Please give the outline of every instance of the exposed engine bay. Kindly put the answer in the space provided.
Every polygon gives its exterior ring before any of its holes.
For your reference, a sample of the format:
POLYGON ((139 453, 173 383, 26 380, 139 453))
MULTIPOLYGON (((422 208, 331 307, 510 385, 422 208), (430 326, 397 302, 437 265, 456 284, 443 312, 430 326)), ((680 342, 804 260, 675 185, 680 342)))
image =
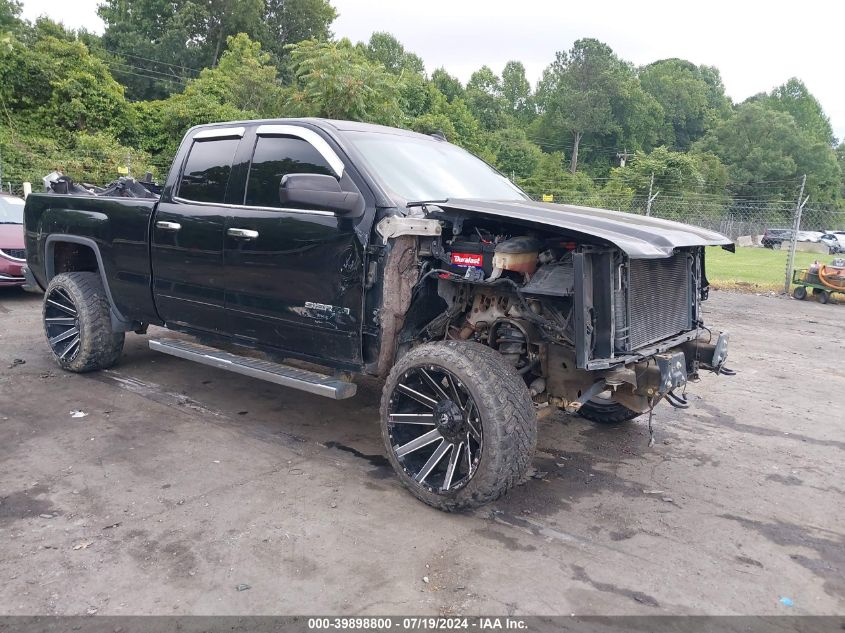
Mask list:
POLYGON ((688 380, 697 376, 700 369, 724 371, 728 334, 711 333, 701 321, 700 304, 707 296, 703 247, 676 248, 670 258, 634 259, 615 246, 591 236, 526 227, 500 219, 438 211, 421 220, 408 219, 408 232, 415 235, 419 273, 411 293, 409 308, 398 339, 399 355, 417 343, 446 339, 475 341, 497 350, 523 379, 536 403, 574 412, 599 395, 636 413, 648 412, 661 398, 678 407, 686 407, 683 391, 688 380))

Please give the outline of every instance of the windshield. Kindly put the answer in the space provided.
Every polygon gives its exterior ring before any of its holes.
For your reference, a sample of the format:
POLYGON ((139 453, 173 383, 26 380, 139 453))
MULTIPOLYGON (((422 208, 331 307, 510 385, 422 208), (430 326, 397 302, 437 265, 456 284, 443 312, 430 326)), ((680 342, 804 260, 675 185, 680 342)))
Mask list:
POLYGON ((0 196, 0 224, 22 224, 23 220, 24 200, 15 197, 5 196, 0 196))
POLYGON ((346 135, 373 170, 375 176, 394 193, 409 201, 442 200, 452 198, 465 198, 503 200, 525 200, 526 196, 512 183, 484 162, 466 151, 446 142, 389 134, 349 131, 346 135))

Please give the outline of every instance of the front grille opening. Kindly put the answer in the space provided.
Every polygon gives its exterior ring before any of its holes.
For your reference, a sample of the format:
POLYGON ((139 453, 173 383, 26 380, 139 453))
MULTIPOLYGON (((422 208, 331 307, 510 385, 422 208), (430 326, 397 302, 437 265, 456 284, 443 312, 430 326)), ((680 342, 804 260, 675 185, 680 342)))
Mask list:
POLYGON ((0 253, 9 257, 22 260, 26 258, 25 249, 0 249, 0 253))
POLYGON ((621 345, 621 351, 629 352, 692 329, 691 318, 691 258, 685 253, 679 253, 670 258, 630 260, 627 299, 622 306, 617 305, 617 327, 623 335, 617 337, 617 346, 621 345))

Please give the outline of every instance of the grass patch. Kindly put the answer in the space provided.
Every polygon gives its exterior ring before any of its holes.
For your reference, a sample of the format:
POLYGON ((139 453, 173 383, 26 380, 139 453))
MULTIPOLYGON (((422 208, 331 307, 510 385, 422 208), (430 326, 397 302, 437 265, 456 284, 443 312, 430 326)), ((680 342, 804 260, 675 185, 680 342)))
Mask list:
MULTIPOLYGON (((706 248, 706 276, 714 288, 753 291, 782 291, 784 282, 788 251, 748 247, 737 247, 736 253, 731 253, 719 247, 706 248)), ((808 268, 816 259, 824 263, 830 260, 831 256, 817 253, 795 252, 794 268, 808 268)))

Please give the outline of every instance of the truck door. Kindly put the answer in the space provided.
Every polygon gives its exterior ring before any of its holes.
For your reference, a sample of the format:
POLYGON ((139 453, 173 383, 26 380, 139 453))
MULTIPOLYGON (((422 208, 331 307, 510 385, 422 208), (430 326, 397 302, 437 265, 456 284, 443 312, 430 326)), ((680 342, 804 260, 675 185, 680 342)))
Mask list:
POLYGON ((224 239, 226 306, 229 326, 234 337, 244 342, 270 346, 297 356, 322 361, 334 361, 339 366, 360 364, 361 355, 361 324, 363 305, 364 249, 354 230, 354 221, 323 208, 293 208, 281 205, 279 191, 282 177, 292 173, 325 174, 337 177, 344 190, 357 191, 348 175, 344 176, 344 164, 323 138, 310 129, 292 125, 262 125, 249 131, 238 160, 250 163, 244 178, 243 205, 229 208, 224 239))
POLYGON ((226 333, 223 244, 226 217, 229 212, 225 205, 233 161, 244 131, 243 127, 203 129, 193 137, 179 180, 171 197, 160 202, 152 225, 151 252, 156 307, 161 318, 169 324, 220 334, 226 333))

